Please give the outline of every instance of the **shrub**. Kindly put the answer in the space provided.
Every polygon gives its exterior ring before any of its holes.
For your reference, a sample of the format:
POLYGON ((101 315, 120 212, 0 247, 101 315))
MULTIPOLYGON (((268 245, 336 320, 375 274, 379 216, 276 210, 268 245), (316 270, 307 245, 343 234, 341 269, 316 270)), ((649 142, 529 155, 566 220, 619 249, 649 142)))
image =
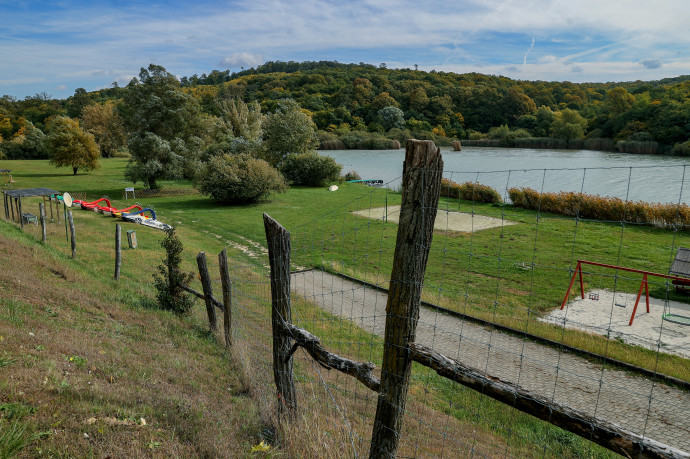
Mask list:
POLYGON ((225 154, 210 158, 208 162, 202 166, 196 178, 196 186, 202 194, 208 195, 217 200, 228 203, 252 203, 268 196, 274 192, 282 192, 287 189, 287 185, 282 175, 265 161, 246 154, 232 155, 225 154))
POLYGON ((672 154, 682 156, 690 156, 690 140, 682 143, 678 143, 674 145, 672 152, 672 154))
POLYGON ((354 170, 352 170, 345 174, 344 179, 346 181, 361 180, 361 176, 354 170))
POLYGON ((193 305, 193 299, 179 286, 188 284, 193 278, 193 273, 183 273, 180 268, 181 256, 183 249, 182 243, 177 236, 174 229, 166 230, 166 237, 161 241, 161 245, 165 250, 166 256, 161 265, 158 266, 159 275, 154 274, 154 285, 157 291, 156 298, 161 309, 173 311, 178 314, 183 314, 188 312, 193 305))
POLYGON ((467 182, 459 184, 443 177, 441 184, 441 196, 457 199, 468 200, 468 201, 488 203, 499 203, 504 202, 498 192, 489 186, 473 182, 467 182))
POLYGON ((514 206, 529 209, 575 217, 606 221, 622 221, 646 224, 662 227, 678 225, 686 230, 690 229, 690 206, 683 204, 679 206, 675 204, 648 203, 639 201, 634 201, 627 202, 615 197, 604 197, 596 195, 582 194, 574 192, 540 193, 530 188, 512 188, 507 191, 514 206))
POLYGON ((292 184, 310 186, 321 186, 328 181, 338 180, 342 166, 337 163, 332 157, 320 155, 314 151, 295 155, 289 155, 284 161, 281 167, 281 171, 287 180, 292 184))

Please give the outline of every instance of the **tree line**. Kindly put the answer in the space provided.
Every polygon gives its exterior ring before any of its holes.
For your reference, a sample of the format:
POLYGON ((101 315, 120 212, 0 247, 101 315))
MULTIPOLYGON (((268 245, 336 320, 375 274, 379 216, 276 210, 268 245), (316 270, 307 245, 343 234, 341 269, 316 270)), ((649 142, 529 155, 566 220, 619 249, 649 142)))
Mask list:
POLYGON ((586 147, 657 153, 690 154, 690 76, 648 82, 598 83, 577 84, 565 82, 523 81, 478 73, 460 74, 409 69, 389 69, 382 65, 317 62, 268 62, 261 66, 235 73, 214 70, 207 75, 178 78, 153 64, 125 87, 116 85, 90 93, 79 87, 67 100, 56 100, 44 92, 19 101, 9 96, 0 97, 0 156, 10 159, 52 158, 57 166, 71 166, 74 172, 96 166, 98 157, 131 156, 127 177, 155 188, 160 177, 193 177, 212 156, 244 154, 265 161, 273 168, 286 167, 280 157, 287 158, 283 145, 290 145, 290 154, 303 154, 319 148, 392 148, 409 138, 428 139, 444 145, 455 139, 478 143, 487 142, 505 146, 586 147), (277 113, 309 127, 299 146, 291 140, 298 136, 296 126, 289 129, 272 118, 277 113))

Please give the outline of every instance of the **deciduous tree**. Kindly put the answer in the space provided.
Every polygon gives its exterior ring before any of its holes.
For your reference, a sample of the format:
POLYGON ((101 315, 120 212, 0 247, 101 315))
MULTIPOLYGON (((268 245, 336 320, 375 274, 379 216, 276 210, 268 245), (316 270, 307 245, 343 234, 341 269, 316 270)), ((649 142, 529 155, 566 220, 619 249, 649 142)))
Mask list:
POLYGON ((48 129, 49 133, 45 140, 47 148, 51 156, 50 163, 58 167, 71 167, 75 176, 79 169, 90 170, 100 167, 98 160, 100 153, 92 134, 86 132, 79 126, 78 121, 67 117, 54 117, 48 123, 48 129))
POLYGON ((266 116, 263 126, 264 155, 266 160, 275 167, 279 167, 287 156, 291 154, 298 154, 313 150, 318 146, 318 139, 315 134, 313 122, 300 108, 298 104, 292 99, 284 99, 279 102, 275 112, 266 116))
POLYGON ((122 120, 114 106, 110 104, 103 105, 97 104, 85 106, 82 111, 82 125, 85 130, 93 135, 100 148, 102 157, 111 157, 115 151, 126 145, 126 136, 122 120))

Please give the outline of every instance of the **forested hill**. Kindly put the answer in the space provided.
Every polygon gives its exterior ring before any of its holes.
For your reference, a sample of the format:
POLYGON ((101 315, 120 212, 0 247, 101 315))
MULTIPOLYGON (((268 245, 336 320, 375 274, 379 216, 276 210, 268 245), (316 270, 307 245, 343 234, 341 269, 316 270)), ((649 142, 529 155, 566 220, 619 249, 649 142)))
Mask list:
MULTIPOLYGON (((555 146, 581 146, 589 139, 607 139, 601 146, 627 145, 626 152, 631 145, 654 146, 643 151, 690 154, 690 75, 656 81, 641 81, 614 83, 581 83, 513 80, 505 77, 475 73, 463 74, 405 69, 387 69, 385 65, 353 64, 321 61, 317 62, 268 62, 262 66, 235 73, 214 70, 208 74, 181 78, 180 85, 199 100, 205 112, 218 116, 218 99, 241 98, 246 102, 258 100, 263 114, 273 111, 281 99, 292 98, 309 113, 318 128, 322 146, 329 144, 350 147, 382 147, 377 140, 396 139, 401 141, 408 137, 429 138, 442 144, 454 139, 493 139, 503 145, 523 145, 525 138, 557 139, 555 146)), ((81 105, 121 97, 126 88, 117 87, 92 93, 78 92, 66 101, 16 101, 12 106, 40 128, 42 116, 54 111, 78 112, 81 105)), ((3 100, 0 100, 0 117, 3 110, 3 100)))

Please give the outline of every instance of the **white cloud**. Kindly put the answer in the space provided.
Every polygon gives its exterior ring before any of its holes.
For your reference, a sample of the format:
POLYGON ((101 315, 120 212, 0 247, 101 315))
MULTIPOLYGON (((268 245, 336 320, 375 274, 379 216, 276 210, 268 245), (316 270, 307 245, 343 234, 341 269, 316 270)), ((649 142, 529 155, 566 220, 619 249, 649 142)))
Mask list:
POLYGON ((247 52, 241 52, 237 53, 234 53, 226 57, 220 61, 219 65, 227 68, 248 67, 255 67, 260 65, 265 62, 263 58, 260 54, 254 54, 247 52))

